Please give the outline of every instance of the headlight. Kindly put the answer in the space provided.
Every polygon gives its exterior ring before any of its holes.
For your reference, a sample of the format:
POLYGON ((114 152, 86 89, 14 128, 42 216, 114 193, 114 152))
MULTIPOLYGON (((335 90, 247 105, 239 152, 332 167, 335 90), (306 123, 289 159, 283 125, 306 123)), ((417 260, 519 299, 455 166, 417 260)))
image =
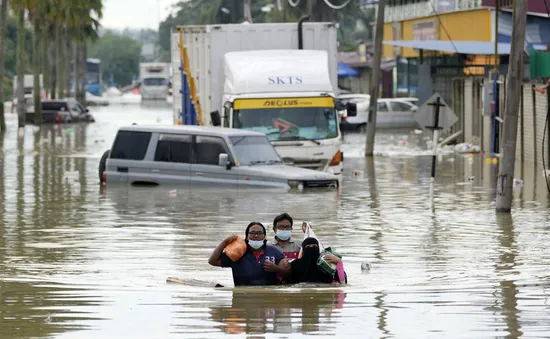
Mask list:
POLYGON ((288 183, 289 187, 295 189, 303 189, 303 183, 301 181, 295 180, 289 180, 288 183))

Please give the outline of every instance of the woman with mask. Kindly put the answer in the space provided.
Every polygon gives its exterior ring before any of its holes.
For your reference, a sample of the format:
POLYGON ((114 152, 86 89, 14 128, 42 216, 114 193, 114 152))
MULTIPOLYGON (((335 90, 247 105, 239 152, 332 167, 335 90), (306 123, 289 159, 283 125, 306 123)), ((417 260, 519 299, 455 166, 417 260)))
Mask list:
POLYGON ((310 237, 305 239, 302 244, 302 257, 291 262, 289 268, 283 268, 281 274, 288 283, 300 283, 304 282, 317 283, 347 283, 347 278, 343 270, 341 259, 331 254, 324 255, 324 258, 327 262, 335 264, 340 267, 340 269, 343 273, 341 278, 337 271, 333 274, 328 274, 319 269, 317 263, 320 253, 318 240, 310 237))
POLYGON ((230 243, 237 239, 236 235, 230 236, 221 242, 213 251, 209 259, 209 264, 213 266, 224 267, 231 267, 235 286, 240 286, 275 285, 278 283, 277 274, 281 274, 280 262, 284 257, 283 253, 275 247, 266 244, 266 229, 260 222, 251 222, 247 227, 245 231, 245 241, 247 245, 247 250, 241 258, 234 262, 223 252, 224 248, 230 243))

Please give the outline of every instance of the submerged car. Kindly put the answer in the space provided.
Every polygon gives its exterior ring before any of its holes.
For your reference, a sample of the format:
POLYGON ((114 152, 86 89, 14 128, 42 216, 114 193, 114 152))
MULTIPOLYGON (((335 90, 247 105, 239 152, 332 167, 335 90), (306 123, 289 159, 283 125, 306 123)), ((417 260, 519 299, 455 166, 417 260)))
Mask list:
MULTIPOLYGON (((68 99, 50 100, 43 100, 41 105, 42 111, 42 123, 88 123, 95 122, 95 117, 90 113, 88 108, 86 108, 73 98, 68 99)), ((26 123, 33 124, 34 122, 34 107, 30 107, 33 108, 26 113, 26 123)))
POLYGON ((111 149, 104 153, 99 163, 99 177, 102 184, 121 183, 136 185, 206 185, 218 187, 256 187, 294 189, 321 188, 337 188, 339 184, 338 178, 329 173, 286 165, 282 160, 264 133, 229 128, 194 126, 165 126, 159 125, 147 126, 133 125, 120 128, 111 149))

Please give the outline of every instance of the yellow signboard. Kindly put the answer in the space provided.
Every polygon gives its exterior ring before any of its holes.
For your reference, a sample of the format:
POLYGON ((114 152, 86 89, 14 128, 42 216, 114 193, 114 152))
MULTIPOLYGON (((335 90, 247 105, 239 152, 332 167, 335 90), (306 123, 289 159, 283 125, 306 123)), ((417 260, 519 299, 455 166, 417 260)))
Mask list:
POLYGON ((252 99, 237 99, 234 104, 234 109, 237 110, 245 109, 278 108, 296 108, 319 107, 334 107, 334 99, 331 97, 310 97, 306 98, 274 98, 252 99))

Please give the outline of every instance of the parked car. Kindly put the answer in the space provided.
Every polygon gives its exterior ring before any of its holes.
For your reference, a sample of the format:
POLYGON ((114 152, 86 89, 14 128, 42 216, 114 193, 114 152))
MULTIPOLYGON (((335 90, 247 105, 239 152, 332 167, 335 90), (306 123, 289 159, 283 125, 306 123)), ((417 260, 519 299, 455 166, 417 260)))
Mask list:
POLYGON ((165 126, 159 125, 147 126, 133 125, 119 129, 111 149, 104 153, 99 163, 99 178, 102 183, 118 183, 154 185, 207 185, 217 187, 262 187, 266 188, 301 189, 322 187, 335 188, 339 186, 338 178, 329 173, 286 165, 282 160, 264 133, 229 128, 194 126, 165 126))
MULTIPOLYGON (((70 98, 69 99, 59 100, 46 100, 42 101, 42 115, 43 123, 63 123, 86 122, 95 122, 94 117, 90 114, 88 109, 83 107, 79 102, 74 99, 70 98)), ((34 111, 32 110, 26 113, 26 123, 34 123, 34 111)))
MULTIPOLYGON (((417 124, 414 118, 414 113, 419 107, 412 102, 417 102, 418 98, 382 98, 378 100, 376 125, 377 129, 406 128, 416 128, 417 124)), ((345 112, 341 118, 341 126, 342 130, 364 130, 367 126, 370 102, 370 95, 364 94, 345 94, 338 97, 346 107, 345 112)))

